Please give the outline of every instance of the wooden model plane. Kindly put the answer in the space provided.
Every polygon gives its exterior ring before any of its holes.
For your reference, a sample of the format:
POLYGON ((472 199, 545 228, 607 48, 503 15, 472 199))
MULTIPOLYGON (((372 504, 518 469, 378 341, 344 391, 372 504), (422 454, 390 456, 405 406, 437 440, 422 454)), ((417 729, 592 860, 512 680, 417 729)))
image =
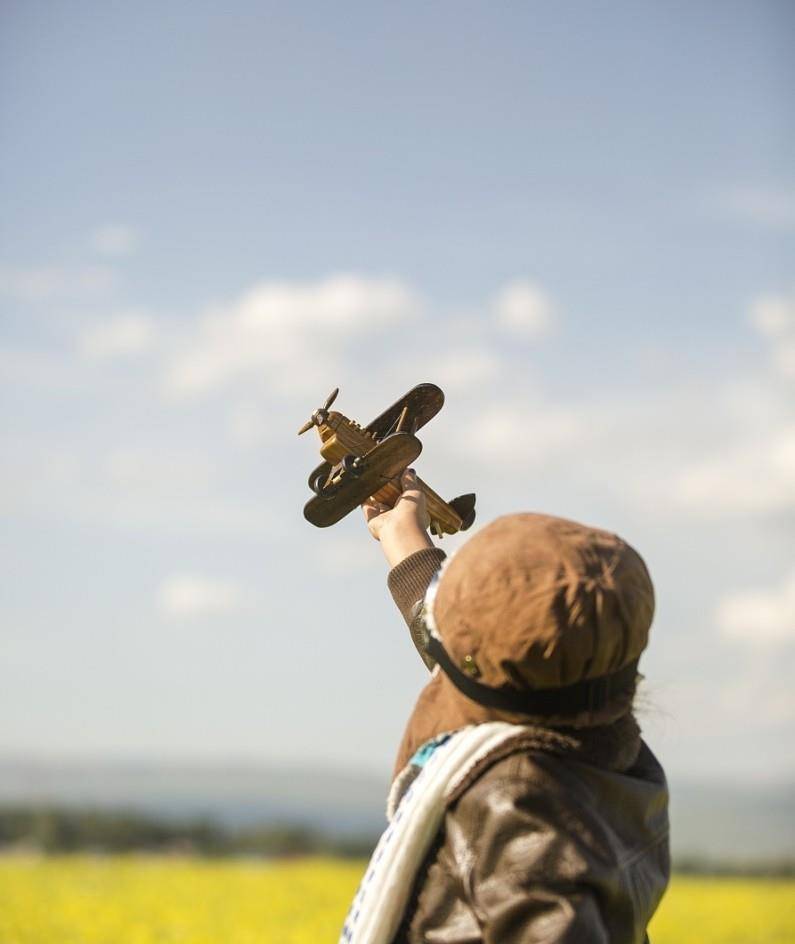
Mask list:
MULTIPOLYGON (((415 387, 365 427, 330 409, 340 389, 336 388, 299 431, 299 436, 316 426, 321 440, 320 453, 324 460, 309 476, 309 487, 316 495, 304 506, 304 517, 318 527, 327 527, 337 522, 369 498, 393 507, 401 493, 400 476, 414 461, 423 448, 415 433, 441 410, 444 400, 443 392, 434 384, 424 383, 415 387)), ((446 502, 425 483, 418 479, 419 486, 425 495, 432 533, 441 536, 467 529, 475 519, 475 494, 466 494, 446 502)))

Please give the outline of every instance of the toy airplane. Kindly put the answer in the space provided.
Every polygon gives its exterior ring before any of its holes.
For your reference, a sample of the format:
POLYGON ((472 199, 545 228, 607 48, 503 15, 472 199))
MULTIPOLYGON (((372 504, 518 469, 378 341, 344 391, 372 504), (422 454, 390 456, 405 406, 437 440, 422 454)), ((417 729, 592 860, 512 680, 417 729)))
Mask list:
MULTIPOLYGON (((324 460, 309 476, 309 487, 316 495, 304 506, 304 517, 317 527, 326 527, 336 523, 369 497, 392 508, 401 494, 400 475, 421 453, 422 445, 414 433, 436 415, 443 405, 445 395, 437 385, 425 383, 415 387, 364 428, 331 408, 340 389, 336 388, 299 431, 300 435, 317 426, 321 442, 320 453, 324 460)), ((425 483, 418 479, 419 486, 425 495, 431 530, 435 535, 452 534, 470 527, 475 517, 475 494, 466 494, 446 502, 425 483)))

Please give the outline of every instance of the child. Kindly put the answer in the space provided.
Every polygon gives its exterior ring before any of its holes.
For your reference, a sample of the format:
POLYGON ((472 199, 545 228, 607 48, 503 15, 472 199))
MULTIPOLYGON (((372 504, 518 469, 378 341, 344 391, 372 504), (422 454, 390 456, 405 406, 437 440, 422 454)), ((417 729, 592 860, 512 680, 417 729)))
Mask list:
POLYGON ((643 560, 616 535, 538 513, 504 516, 478 532, 449 560, 429 541, 424 499, 412 471, 403 474, 403 493, 393 510, 369 500, 363 507, 370 533, 379 541, 391 567, 388 584, 423 660, 434 670, 410 717, 400 746, 388 808, 390 823, 370 862, 340 937, 351 944, 501 944, 577 942, 644 944, 648 924, 669 879, 667 792, 663 770, 643 741, 632 711, 638 658, 646 645, 654 607, 653 588, 643 560))

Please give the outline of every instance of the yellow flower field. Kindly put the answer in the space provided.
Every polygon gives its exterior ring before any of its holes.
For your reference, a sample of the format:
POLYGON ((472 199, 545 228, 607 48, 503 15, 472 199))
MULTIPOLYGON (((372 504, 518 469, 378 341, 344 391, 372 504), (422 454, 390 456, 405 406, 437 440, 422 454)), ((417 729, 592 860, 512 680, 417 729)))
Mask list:
MULTIPOLYGON (((335 941, 350 898, 358 882, 364 864, 318 859, 274 863, 138 857, 78 857, 44 858, 0 857, 0 944, 321 944, 335 941)), ((677 878, 652 926, 653 944, 795 944, 795 881, 753 881, 677 878)))

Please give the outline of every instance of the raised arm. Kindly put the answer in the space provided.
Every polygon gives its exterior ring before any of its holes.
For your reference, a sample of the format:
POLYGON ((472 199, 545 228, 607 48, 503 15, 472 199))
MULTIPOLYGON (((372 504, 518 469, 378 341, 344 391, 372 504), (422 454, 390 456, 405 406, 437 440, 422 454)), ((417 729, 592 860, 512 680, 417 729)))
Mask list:
POLYGON ((429 521, 424 495, 417 485, 414 470, 406 470, 401 479, 402 492, 393 509, 372 500, 365 502, 362 508, 371 534, 378 541, 391 568, 388 578, 388 585, 394 600, 411 631, 412 638, 424 662, 430 669, 434 663, 425 653, 416 619, 418 604, 423 599, 429 583, 446 556, 442 550, 434 546, 427 532, 429 521))

